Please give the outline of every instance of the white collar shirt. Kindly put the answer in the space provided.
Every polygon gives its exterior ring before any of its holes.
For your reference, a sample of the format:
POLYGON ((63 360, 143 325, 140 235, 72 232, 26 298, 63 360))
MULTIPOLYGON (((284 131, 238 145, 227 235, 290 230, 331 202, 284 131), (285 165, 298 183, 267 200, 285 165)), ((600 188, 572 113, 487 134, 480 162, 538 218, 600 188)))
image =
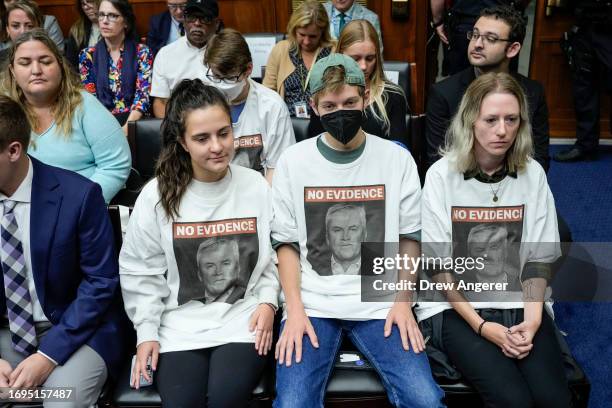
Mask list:
MULTIPOLYGON (((30 294, 33 310, 33 317, 35 322, 43 322, 48 321, 43 311, 37 295, 33 276, 30 246, 31 237, 30 236, 30 222, 31 198, 33 175, 33 167, 30 159, 29 164, 28 172, 25 178, 11 197, 8 197, 0 192, 0 202, 7 200, 18 202, 13 210, 18 227, 19 238, 22 244, 25 263, 28 288, 30 294)), ((0 209, 0 214, 3 214, 3 204, 0 209)))

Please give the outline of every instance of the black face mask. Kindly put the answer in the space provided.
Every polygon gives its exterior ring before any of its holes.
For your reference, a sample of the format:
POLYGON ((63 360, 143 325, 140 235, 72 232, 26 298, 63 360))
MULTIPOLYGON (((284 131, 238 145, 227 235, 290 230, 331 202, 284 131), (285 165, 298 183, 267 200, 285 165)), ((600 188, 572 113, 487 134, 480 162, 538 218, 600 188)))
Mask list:
POLYGON ((357 132, 362 125, 363 117, 363 112, 360 110, 338 110, 334 112, 326 114, 320 117, 321 123, 325 131, 329 133, 336 140, 345 145, 349 143, 357 134, 357 132))

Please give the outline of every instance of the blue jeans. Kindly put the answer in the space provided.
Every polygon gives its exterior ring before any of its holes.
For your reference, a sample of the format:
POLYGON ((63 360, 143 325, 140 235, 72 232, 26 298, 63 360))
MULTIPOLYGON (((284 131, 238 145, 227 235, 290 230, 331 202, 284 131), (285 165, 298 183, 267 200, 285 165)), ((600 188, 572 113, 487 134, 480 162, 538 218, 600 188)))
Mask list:
MULTIPOLYGON (((307 335, 303 339, 301 363, 295 363, 294 356, 292 366, 276 364, 276 398, 273 404, 274 408, 323 407, 326 387, 345 332, 356 347, 377 371, 383 383, 390 401, 395 407, 428 408, 444 407, 441 399, 445 396, 433 378, 425 352, 417 354, 403 349, 399 332, 395 324, 389 338, 384 337, 384 320, 353 321, 311 317, 310 319, 318 339, 319 349, 313 347, 307 335)), ((284 327, 284 321, 281 327, 281 332, 284 327)))

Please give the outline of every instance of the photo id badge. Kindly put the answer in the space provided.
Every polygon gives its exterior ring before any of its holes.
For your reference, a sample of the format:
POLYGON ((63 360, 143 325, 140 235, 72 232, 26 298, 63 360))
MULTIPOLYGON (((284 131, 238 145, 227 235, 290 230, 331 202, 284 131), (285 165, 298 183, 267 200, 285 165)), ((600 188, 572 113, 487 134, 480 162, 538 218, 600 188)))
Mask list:
POLYGON ((294 106, 295 112, 295 116, 299 118, 304 118, 309 119, 310 117, 308 113, 308 107, 306 103, 304 102, 296 102, 294 106))

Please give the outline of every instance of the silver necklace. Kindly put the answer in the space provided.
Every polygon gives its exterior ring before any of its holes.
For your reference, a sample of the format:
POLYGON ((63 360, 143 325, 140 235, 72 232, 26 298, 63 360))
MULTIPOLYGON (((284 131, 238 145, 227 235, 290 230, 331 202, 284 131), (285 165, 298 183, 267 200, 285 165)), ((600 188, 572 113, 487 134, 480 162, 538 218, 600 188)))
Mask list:
POLYGON ((497 202, 498 200, 498 193, 500 190, 504 181, 505 181, 505 177, 504 179, 500 181, 498 186, 496 190, 493 190, 493 188, 491 185, 491 183, 489 183, 489 186, 493 195, 493 199, 492 197, 493 202, 497 202))

